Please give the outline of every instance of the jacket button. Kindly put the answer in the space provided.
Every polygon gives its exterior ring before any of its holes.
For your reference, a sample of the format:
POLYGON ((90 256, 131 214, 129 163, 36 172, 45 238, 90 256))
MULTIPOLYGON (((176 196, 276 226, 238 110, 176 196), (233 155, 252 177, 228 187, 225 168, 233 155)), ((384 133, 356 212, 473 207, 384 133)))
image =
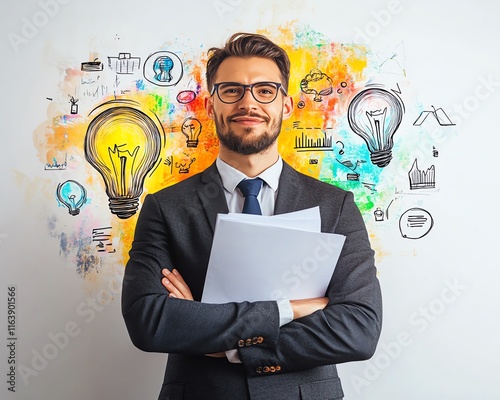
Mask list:
POLYGON ((272 366, 269 368, 271 373, 272 371, 274 373, 276 370, 275 366, 272 366))
POLYGON ((248 338, 250 339, 246 339, 245 344, 246 346, 250 346, 252 343, 252 339, 248 338))
POLYGON ((243 340, 239 340, 238 342, 238 346, 241 347, 243 347, 245 345, 245 341, 243 340))
POLYGON ((280 371, 281 370, 281 366, 278 365, 274 368, 276 368, 276 371, 280 371))
POLYGON ((257 343, 263 343, 264 339, 262 336, 258 336, 260 337, 257 337, 257 343))
POLYGON ((260 366, 256 368, 256 372, 260 374, 261 372, 262 374, 262 366, 261 368, 260 366))
POLYGON ((268 373, 270 370, 271 369, 267 366, 266 365, 263 369, 264 374, 265 373, 268 373))

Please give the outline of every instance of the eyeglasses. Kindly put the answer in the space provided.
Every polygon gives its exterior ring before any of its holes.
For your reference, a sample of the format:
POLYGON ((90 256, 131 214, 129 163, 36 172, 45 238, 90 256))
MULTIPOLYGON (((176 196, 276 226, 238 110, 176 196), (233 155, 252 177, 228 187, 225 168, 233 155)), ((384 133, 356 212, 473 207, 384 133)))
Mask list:
POLYGON ((223 103, 232 104, 241 100, 244 96, 247 88, 249 89, 254 99, 259 103, 266 104, 273 102, 277 97, 279 90, 281 90, 287 97, 287 93, 281 83, 271 82, 259 82, 247 85, 242 84, 235 82, 221 82, 213 85, 213 88, 210 94, 212 97, 216 91, 218 96, 223 103))

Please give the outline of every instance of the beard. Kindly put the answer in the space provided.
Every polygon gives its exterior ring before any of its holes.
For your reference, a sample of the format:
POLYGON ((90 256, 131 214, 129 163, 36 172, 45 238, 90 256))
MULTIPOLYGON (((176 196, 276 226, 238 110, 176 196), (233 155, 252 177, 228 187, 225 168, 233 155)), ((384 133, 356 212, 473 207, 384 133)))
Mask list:
MULTIPOLYGON (((244 155, 249 155, 261 153, 265 151, 275 143, 281 131, 282 117, 281 117, 272 124, 258 137, 251 140, 246 138, 245 135, 239 135, 229 128, 229 124, 232 118, 243 116, 258 117, 262 118, 262 116, 250 113, 228 116, 225 123, 222 117, 215 116, 216 132, 222 146, 236 153, 244 155)), ((244 132, 250 134, 255 128, 252 127, 244 128, 244 132)), ((269 118, 266 117, 264 121, 269 122, 269 118)))

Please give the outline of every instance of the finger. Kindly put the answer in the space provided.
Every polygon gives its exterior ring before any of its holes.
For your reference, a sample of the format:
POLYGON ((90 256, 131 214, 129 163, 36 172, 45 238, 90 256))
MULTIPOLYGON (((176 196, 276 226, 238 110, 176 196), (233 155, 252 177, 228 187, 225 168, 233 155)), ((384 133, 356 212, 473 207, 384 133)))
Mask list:
POLYGON ((170 270, 166 269, 162 269, 162 273, 164 277, 161 281, 163 286, 169 291, 169 296, 172 297, 183 298, 183 296, 179 289, 176 287, 176 283, 175 278, 172 274, 170 270), (174 278, 174 280, 171 279, 174 278))
POLYGON ((163 277, 162 282, 166 289, 176 297, 185 299, 189 300, 193 300, 191 292, 189 288, 177 270, 173 273, 167 269, 163 269, 161 273, 165 276, 163 277))
POLYGON ((189 287, 180 274, 177 269, 173 269, 172 273, 176 280, 176 288, 182 292, 183 296, 187 299, 193 300, 193 297, 189 287))
POLYGON ((171 281, 167 278, 163 278, 161 281, 163 286, 166 288, 169 293, 169 297, 181 298, 185 298, 184 297, 182 294, 171 281))

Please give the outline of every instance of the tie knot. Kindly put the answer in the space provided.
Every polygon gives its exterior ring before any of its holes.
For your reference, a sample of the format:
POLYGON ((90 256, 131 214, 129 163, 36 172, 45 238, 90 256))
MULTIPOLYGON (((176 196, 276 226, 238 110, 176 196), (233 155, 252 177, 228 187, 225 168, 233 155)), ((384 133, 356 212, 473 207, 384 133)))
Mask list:
POLYGON ((240 190, 244 197, 250 196, 254 196, 256 197, 259 193, 261 189, 263 182, 260 178, 255 178, 253 179, 245 179, 240 182, 237 186, 240 190))

